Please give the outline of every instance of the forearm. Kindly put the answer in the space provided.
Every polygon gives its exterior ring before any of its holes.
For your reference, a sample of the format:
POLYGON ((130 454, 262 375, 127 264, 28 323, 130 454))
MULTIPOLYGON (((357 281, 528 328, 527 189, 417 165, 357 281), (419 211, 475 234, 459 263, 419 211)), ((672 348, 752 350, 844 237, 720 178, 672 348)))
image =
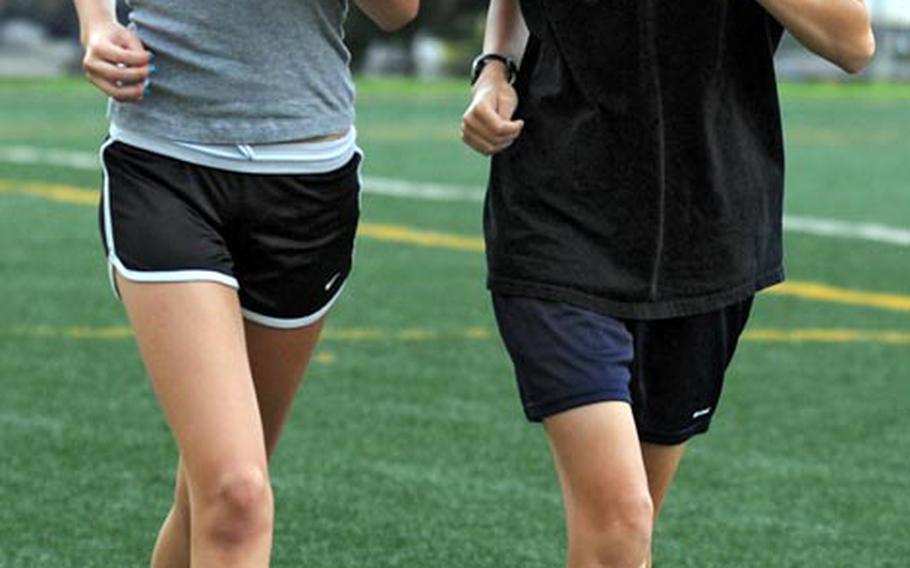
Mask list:
POLYGON ((116 0, 74 0, 74 4, 77 12, 80 25, 80 37, 84 46, 89 32, 94 24, 113 21, 116 19, 116 0))
POLYGON ((868 10, 863 0, 756 0, 773 16, 801 43, 810 50, 836 64, 849 72, 858 72, 868 64, 874 54, 875 44, 868 10))
MULTIPOLYGON (((472 86, 472 101, 463 118, 462 129, 462 140, 477 152, 488 156, 503 151, 515 142, 524 128, 524 121, 513 119, 518 103, 518 95, 510 81, 509 72, 503 63, 494 59, 488 61, 472 86)), ((486 24, 483 52, 509 56, 518 63, 524 51, 529 34, 517 0, 490 0, 486 24)))
POLYGON ((526 47, 529 33, 520 9, 519 0, 491 0, 487 16, 483 52, 488 53, 496 53, 510 56, 518 63, 526 47))
POLYGON ((384 31, 395 31, 410 23, 417 15, 419 8, 420 0, 355 0, 358 7, 384 31))

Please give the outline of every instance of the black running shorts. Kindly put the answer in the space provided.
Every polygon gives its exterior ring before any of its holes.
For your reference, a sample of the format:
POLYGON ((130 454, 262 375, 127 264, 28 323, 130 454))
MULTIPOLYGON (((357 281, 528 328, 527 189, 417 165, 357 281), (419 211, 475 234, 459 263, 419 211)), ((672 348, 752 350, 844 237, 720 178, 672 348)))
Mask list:
POLYGON ((99 222, 110 268, 128 280, 140 282, 175 282, 210 281, 237 288, 244 317, 259 324, 280 328, 294 328, 310 325, 323 316, 339 295, 351 269, 356 228, 359 216, 359 154, 339 170, 321 174, 281 175, 239 173, 192 164, 110 140, 102 147, 104 178, 99 222))
POLYGON ((673 446, 695 435, 707 431, 718 406, 725 374, 751 310, 752 298, 705 314, 658 320, 621 320, 571 305, 532 298, 493 294, 493 304, 500 332, 514 364, 519 391, 527 419, 537 421, 585 405, 609 401, 630 402, 641 441, 673 446))

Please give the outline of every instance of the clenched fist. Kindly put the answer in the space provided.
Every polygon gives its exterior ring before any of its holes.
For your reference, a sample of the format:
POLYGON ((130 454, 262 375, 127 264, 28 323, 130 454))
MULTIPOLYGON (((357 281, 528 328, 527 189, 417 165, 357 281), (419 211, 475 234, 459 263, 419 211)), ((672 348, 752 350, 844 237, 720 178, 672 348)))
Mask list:
POLYGON ((97 24, 84 35, 85 55, 83 61, 83 67, 88 78, 96 87, 116 100, 122 102, 136 102, 142 100, 147 91, 150 76, 156 68, 150 64, 152 53, 147 51, 136 34, 115 21, 110 21, 97 24))
POLYGON ((523 120, 511 120, 518 104, 518 95, 507 79, 507 71, 504 65, 498 62, 491 62, 483 70, 473 89, 472 102, 463 116, 462 129, 462 140, 469 146, 483 155, 493 155, 509 147, 521 134, 524 124, 523 120))

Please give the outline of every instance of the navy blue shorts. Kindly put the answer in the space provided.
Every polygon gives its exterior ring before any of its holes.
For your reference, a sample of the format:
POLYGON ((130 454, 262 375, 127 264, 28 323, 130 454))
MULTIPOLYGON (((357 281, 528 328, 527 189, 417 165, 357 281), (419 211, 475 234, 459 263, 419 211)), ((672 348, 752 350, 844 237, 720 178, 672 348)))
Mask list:
POLYGON ((707 431, 718 404, 726 371, 751 310, 752 298, 716 311, 692 316, 657 320, 622 320, 566 304, 530 298, 493 294, 493 305, 500 332, 514 364, 520 397, 528 420, 537 421, 580 406, 609 401, 630 402, 642 442, 669 445, 681 443, 698 434, 707 431))

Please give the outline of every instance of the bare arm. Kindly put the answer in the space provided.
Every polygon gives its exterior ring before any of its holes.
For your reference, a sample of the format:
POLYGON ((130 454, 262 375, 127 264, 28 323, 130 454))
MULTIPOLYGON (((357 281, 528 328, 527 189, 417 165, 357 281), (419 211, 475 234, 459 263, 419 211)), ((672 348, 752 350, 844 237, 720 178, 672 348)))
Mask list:
POLYGON ((90 26, 95 23, 102 21, 116 21, 116 0, 74 0, 74 4, 78 15, 80 26, 80 38, 84 46, 86 42, 90 26))
POLYGON ((355 0, 358 7, 384 31, 396 31, 411 22, 418 15, 420 0, 355 0))
POLYGON ((489 6, 485 30, 483 53, 496 53, 510 56, 518 63, 525 49, 529 33, 519 7, 518 0, 492 0, 489 6))
POLYGON ((851 73, 858 73, 871 61, 875 50, 875 41, 872 31, 869 12, 864 0, 756 0, 772 15, 805 47, 851 73))
POLYGON ((137 36, 116 21, 116 0, 74 0, 80 23, 80 38, 85 51, 83 66, 87 77, 98 89, 121 102, 135 102, 141 100, 147 87, 146 81, 154 69, 149 64, 151 54, 146 50, 137 36))
MULTIPOLYGON (((472 101, 463 118, 462 127, 462 139, 469 146, 482 154, 491 155, 506 149, 520 136, 525 122, 511 119, 518 105, 517 92, 508 82, 508 73, 504 64, 491 60, 484 68, 473 89, 472 101)), ((518 62, 524 52, 529 33, 519 7, 518 0, 491 0, 487 17, 484 46, 484 52, 508 55, 518 62)))

